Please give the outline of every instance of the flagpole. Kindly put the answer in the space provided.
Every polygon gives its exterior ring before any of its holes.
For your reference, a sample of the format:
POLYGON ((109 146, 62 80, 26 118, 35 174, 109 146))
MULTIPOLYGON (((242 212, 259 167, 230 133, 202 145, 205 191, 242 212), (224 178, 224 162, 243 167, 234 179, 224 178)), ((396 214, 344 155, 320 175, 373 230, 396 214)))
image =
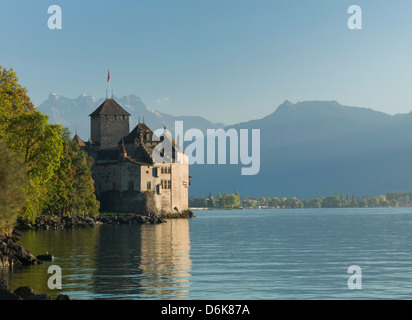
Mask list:
POLYGON ((108 70, 108 76, 107 80, 108 84, 108 94, 106 91, 106 100, 108 96, 109 93, 110 95, 110 81, 111 77, 110 72, 110 67, 108 70))

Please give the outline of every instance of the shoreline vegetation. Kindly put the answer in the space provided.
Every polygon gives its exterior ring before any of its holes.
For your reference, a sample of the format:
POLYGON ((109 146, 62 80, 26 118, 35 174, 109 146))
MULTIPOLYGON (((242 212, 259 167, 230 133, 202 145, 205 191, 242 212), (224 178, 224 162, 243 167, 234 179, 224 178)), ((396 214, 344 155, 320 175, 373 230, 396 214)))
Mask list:
POLYGON ((70 217, 84 215, 91 217, 99 215, 100 205, 95 196, 94 183, 91 170, 93 159, 84 152, 78 146, 71 138, 71 133, 60 125, 50 124, 48 116, 40 112, 33 104, 27 94, 27 89, 20 85, 16 74, 12 68, 7 69, 0 66, 0 212, 0 235, 10 235, 18 219, 33 223, 38 217, 50 215, 62 217, 66 216, 70 217))
POLYGON ((278 209, 337 208, 368 208, 401 207, 412 207, 412 192, 388 192, 384 195, 376 196, 369 196, 357 197, 354 195, 345 194, 337 192, 333 195, 311 199, 299 199, 295 197, 289 198, 284 197, 280 198, 276 197, 240 197, 238 190, 234 194, 218 193, 215 199, 210 193, 208 197, 196 197, 198 198, 189 197, 189 206, 191 210, 213 210, 222 209, 226 210, 235 209, 278 209))

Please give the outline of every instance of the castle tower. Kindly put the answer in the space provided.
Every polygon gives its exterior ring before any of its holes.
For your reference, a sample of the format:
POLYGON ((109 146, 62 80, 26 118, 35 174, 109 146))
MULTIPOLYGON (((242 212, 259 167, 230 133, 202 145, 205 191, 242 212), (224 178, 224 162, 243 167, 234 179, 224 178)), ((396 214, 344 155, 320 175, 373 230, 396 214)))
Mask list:
POLYGON ((125 110, 113 99, 106 99, 93 113, 89 115, 91 118, 91 139, 97 148, 104 149, 109 148, 118 147, 118 141, 129 134, 129 118, 130 114, 125 110))

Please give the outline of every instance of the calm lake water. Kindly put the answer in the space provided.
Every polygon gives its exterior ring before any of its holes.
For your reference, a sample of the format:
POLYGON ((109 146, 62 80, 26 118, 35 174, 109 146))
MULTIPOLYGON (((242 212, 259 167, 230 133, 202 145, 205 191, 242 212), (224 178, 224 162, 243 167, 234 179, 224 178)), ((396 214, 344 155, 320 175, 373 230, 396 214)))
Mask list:
POLYGON ((41 293, 49 293, 53 298, 61 293, 69 294, 73 299, 198 299, 202 300, 225 299, 241 300, 246 299, 412 299, 412 208, 370 209, 330 209, 199 211, 195 212, 196 218, 188 220, 172 220, 160 225, 134 225, 100 226, 90 229, 77 230, 33 231, 25 232, 19 243, 36 255, 48 252, 54 254, 55 261, 36 266, 16 268, 12 271, 0 270, 0 274, 8 278, 12 289, 28 285, 41 293), (49 290, 47 286, 48 275, 47 270, 52 263, 62 268, 62 290, 49 290), (351 265, 358 265, 362 271, 362 290, 349 290, 347 283, 349 278, 348 269, 351 265))

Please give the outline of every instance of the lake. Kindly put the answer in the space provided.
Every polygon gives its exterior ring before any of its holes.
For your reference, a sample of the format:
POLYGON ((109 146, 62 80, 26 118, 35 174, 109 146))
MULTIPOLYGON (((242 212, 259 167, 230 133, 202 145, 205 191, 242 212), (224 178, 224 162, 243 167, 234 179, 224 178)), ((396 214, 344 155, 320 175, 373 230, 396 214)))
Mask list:
POLYGON ((183 299, 205 300, 224 299, 236 300, 315 299, 412 299, 412 208, 365 208, 360 209, 284 209, 195 211, 196 218, 191 219, 171 220, 159 225, 104 225, 89 229, 34 231, 25 231, 20 243, 35 255, 52 252, 56 261, 28 267, 17 267, 12 270, 0 270, 0 274, 7 278, 12 289, 22 286, 30 286, 40 293, 49 293, 53 298, 60 294, 68 294, 73 299, 183 299), (59 265, 62 271, 62 290, 49 290, 46 282, 50 276, 47 272, 49 265, 59 265), (348 267, 354 265, 361 267, 362 289, 352 290, 348 288, 348 267))

